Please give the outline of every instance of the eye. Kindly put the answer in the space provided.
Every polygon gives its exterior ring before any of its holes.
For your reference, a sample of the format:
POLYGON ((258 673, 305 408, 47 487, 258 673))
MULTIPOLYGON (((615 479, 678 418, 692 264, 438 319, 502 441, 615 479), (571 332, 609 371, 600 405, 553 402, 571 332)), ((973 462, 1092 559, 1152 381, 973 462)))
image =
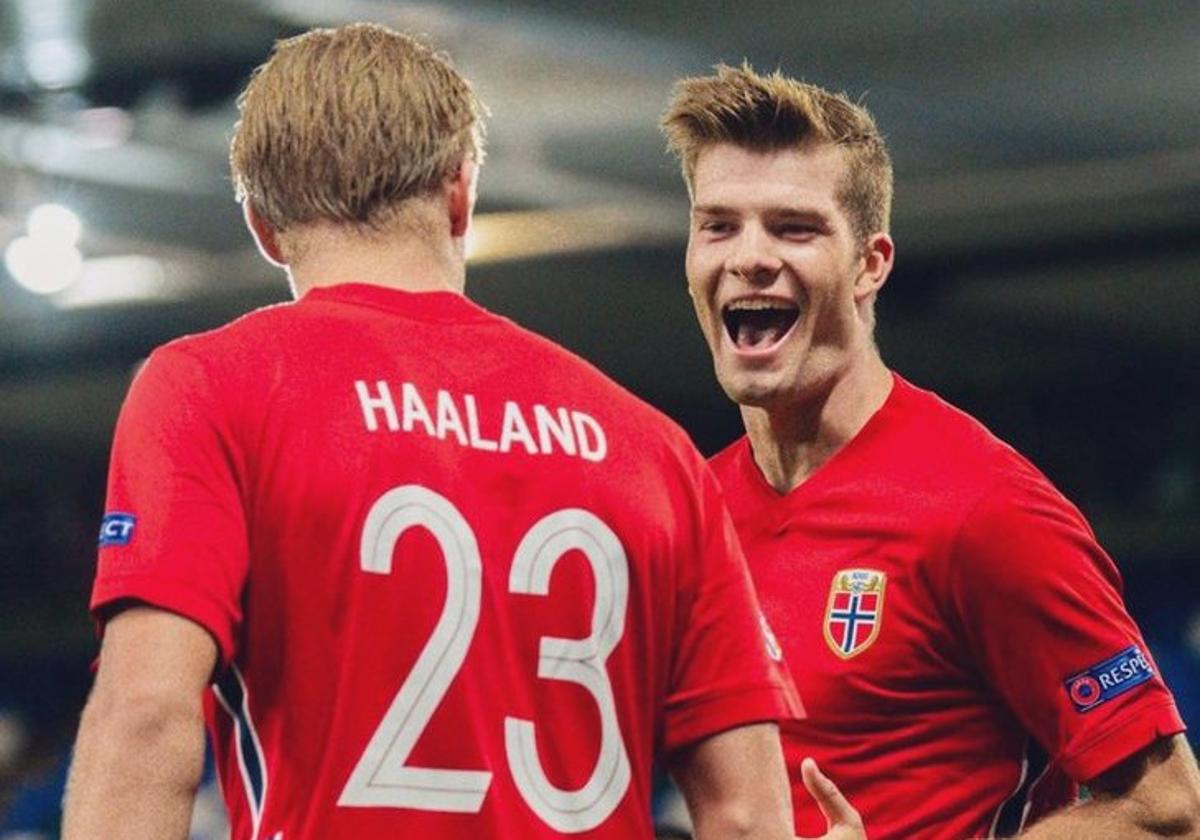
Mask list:
POLYGON ((702 221, 699 225, 699 229, 704 232, 716 235, 726 234, 733 231, 735 227, 733 223, 726 220, 709 219, 711 220, 702 221))
POLYGON ((820 231, 819 227, 815 224, 810 222, 797 222, 785 222, 777 225, 775 231, 777 236, 792 239, 805 239, 817 235, 820 231))

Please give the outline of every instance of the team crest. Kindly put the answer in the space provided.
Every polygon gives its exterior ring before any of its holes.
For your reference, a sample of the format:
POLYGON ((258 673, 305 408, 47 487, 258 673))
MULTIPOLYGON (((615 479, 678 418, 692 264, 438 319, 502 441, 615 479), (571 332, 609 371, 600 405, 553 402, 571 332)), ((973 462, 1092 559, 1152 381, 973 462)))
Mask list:
POLYGON ((824 636, 831 650, 840 658, 849 659, 866 650, 877 638, 882 623, 886 574, 880 571, 865 569, 843 569, 834 574, 824 621, 824 636))

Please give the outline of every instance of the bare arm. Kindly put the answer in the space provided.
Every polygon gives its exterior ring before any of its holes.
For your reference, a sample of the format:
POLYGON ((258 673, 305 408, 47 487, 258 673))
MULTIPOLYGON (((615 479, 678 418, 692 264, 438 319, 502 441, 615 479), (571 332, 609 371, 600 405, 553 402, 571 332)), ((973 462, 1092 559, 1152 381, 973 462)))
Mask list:
POLYGON ((216 644, 204 628, 175 614, 148 607, 130 607, 113 618, 106 627, 95 685, 83 714, 67 788, 63 840, 122 839, 168 840, 187 837, 194 795, 202 772, 204 746, 201 698, 216 662, 216 644))
MULTIPOLYGON (((729 730, 699 742, 674 757, 673 774, 688 804, 696 840, 723 840, 727 838, 793 838, 794 822, 790 788, 776 725, 763 723, 729 730)), ((802 768, 803 783, 826 817, 829 830, 820 840, 867 840, 859 815, 812 759, 805 759, 802 768)))
POLYGON ((1176 840, 1200 840, 1200 772, 1186 740, 1181 735, 1162 739, 1089 783, 1092 800, 1052 815, 1019 836, 1025 840, 1150 840, 1154 838, 1172 838, 1176 840))
POLYGON ((736 728, 714 735, 679 751, 673 758, 673 775, 688 804, 696 840, 723 840, 727 838, 753 838, 757 840, 790 840, 793 836, 793 817, 789 786, 776 724, 761 723, 736 728))

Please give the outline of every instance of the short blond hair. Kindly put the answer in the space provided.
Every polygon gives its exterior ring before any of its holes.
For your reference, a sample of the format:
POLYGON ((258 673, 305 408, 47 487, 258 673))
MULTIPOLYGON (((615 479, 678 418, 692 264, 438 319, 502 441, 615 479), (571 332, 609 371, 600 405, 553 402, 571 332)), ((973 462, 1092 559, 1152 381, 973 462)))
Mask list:
POLYGON ((455 70, 448 58, 413 38, 376 24, 354 24, 335 29, 317 29, 277 43, 269 60, 257 69, 238 101, 240 116, 231 142, 230 161, 237 200, 246 201, 275 229, 283 232, 294 225, 323 221, 376 228, 390 221, 406 200, 432 191, 468 158, 482 160, 484 109, 466 79, 455 70))
POLYGON ((715 75, 682 79, 676 84, 669 106, 659 122, 671 151, 679 157, 689 192, 694 188, 695 165, 702 150, 716 143, 730 143, 759 152, 826 144, 844 149, 848 173, 837 197, 860 239, 889 230, 893 182, 892 165, 885 141, 868 111, 845 96, 788 77, 779 72, 761 76, 746 62, 740 67, 717 65, 715 75))

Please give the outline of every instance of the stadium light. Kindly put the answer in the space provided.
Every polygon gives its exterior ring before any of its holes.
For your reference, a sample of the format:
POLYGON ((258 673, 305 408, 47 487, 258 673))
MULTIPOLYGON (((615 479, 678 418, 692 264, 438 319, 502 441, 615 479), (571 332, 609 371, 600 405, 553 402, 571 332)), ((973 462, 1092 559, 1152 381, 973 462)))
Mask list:
POLYGON ((25 49, 26 69, 31 79, 39 86, 46 89, 62 89, 80 85, 86 78, 92 62, 86 47, 74 38, 51 37, 29 43, 25 49))
POLYGON ((78 278, 83 266, 83 258, 78 248, 66 242, 51 242, 27 236, 14 239, 6 249, 4 257, 6 267, 14 279, 25 288, 38 294, 49 295, 66 289, 78 278))
POLYGON ((50 203, 37 206, 30 212, 27 222, 28 233, 31 238, 51 244, 63 244, 74 246, 78 243, 82 230, 81 220, 72 210, 62 205, 50 203))
POLYGON ((50 295, 68 288, 79 278, 83 267, 83 257, 77 245, 82 232, 82 223, 77 214, 62 205, 49 203, 37 206, 31 211, 27 220, 27 234, 12 241, 5 250, 4 261, 9 273, 20 285, 37 294, 50 295))

